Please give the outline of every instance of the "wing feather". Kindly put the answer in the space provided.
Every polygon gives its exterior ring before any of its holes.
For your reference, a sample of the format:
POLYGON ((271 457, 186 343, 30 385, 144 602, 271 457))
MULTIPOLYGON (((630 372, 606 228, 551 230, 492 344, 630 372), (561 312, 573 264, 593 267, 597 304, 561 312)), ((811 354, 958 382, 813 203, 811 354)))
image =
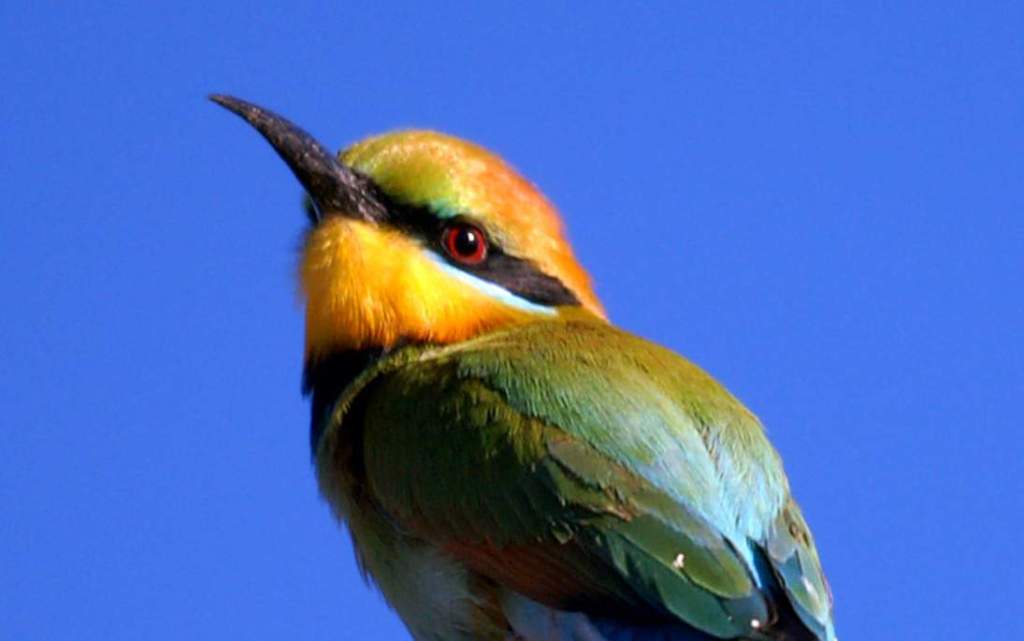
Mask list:
POLYGON ((751 623, 769 625, 780 610, 772 600, 776 581, 803 623, 823 639, 831 638, 831 613, 818 560, 804 522, 790 496, 781 465, 755 417, 705 373, 674 354, 598 322, 551 326, 540 322, 406 360, 366 383, 360 411, 367 492, 401 527, 449 551, 482 574, 547 606, 664 620, 677 619, 724 639, 751 634, 751 623), (756 559, 766 549, 771 571, 766 574, 756 559))

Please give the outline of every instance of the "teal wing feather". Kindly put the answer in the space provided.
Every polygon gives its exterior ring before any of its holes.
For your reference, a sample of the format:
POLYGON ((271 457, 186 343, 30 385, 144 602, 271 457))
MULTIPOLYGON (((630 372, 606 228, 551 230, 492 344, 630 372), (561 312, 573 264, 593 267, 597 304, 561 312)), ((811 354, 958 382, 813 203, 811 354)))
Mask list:
POLYGON ((403 527, 440 546, 488 577, 550 607, 676 618, 717 637, 755 636, 779 615, 771 591, 783 591, 802 622, 821 639, 831 638, 831 609, 813 542, 792 499, 778 458, 755 417, 707 375, 675 354, 599 322, 529 324, 454 346, 405 357, 371 377, 359 397, 363 460, 368 494, 403 527))

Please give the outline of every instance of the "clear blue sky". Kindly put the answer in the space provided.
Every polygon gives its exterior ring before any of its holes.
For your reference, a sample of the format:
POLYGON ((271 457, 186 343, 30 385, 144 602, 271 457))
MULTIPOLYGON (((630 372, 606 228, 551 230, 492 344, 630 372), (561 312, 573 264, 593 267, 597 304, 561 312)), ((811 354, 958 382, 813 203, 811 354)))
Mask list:
POLYGON ((1010 638, 1020 626, 1024 361, 1024 11, 1019 3, 667 3, 660 8, 516 3, 516 9, 283 3, 275 9, 205 0, 159 9, 136 3, 4 3, 0 11, 0 182, 4 203, 0 217, 0 639, 406 639, 406 633, 378 596, 361 584, 348 541, 317 496, 307 445, 307 405, 299 392, 303 319, 292 278, 303 221, 298 184, 263 141, 204 96, 227 91, 278 110, 337 148, 370 133, 410 125, 440 129, 478 141, 506 156, 544 189, 565 213, 576 246, 617 324, 683 352, 722 380, 765 421, 811 522, 835 593, 839 636, 845 640, 1010 638))

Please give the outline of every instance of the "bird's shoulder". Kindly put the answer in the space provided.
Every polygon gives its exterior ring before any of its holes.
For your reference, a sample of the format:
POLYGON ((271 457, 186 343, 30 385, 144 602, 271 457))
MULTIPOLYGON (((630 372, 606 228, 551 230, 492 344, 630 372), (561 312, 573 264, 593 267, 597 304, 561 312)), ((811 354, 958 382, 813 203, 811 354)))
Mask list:
POLYGON ((388 376, 396 400, 422 411, 427 405, 439 408, 467 395, 491 413, 505 412, 550 426, 622 465, 696 511, 733 539, 760 539, 786 499, 788 488, 781 462, 755 415, 704 370, 672 351, 609 324, 586 317, 521 325, 429 353, 392 371, 388 376), (439 394, 440 386, 456 394, 439 394))

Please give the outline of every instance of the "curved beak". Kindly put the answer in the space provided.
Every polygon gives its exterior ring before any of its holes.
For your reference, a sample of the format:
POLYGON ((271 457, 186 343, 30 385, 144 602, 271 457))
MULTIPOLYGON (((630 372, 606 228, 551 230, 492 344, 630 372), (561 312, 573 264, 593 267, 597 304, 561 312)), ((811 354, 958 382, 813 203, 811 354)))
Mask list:
POLYGON ((366 177, 345 166, 305 131, 281 116, 243 100, 226 95, 214 94, 209 99, 244 119, 265 138, 288 165, 310 196, 316 209, 316 222, 320 221, 324 215, 334 213, 375 223, 385 218, 387 209, 376 195, 372 182, 366 177))

